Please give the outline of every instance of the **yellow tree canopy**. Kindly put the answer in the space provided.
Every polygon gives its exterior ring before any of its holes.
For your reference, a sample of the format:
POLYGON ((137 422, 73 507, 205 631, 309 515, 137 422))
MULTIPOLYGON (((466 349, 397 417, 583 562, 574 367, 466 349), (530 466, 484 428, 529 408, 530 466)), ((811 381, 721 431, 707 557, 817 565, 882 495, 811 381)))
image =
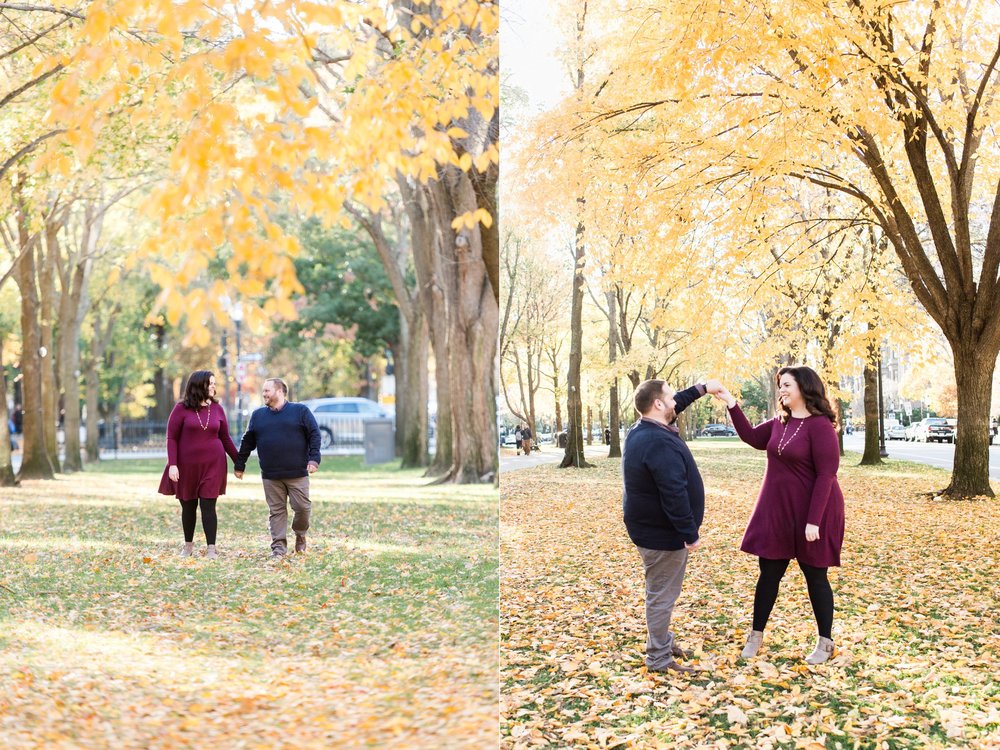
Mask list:
POLYGON ((208 335, 196 322, 213 313, 221 316, 224 292, 263 302, 246 310, 249 325, 261 325, 268 315, 295 315, 289 296, 300 290, 291 261, 299 247, 277 220, 282 206, 336 221, 346 200, 379 210, 395 176, 421 181, 433 179, 443 164, 483 172, 499 160, 496 141, 468 131, 471 123, 489 122, 498 103, 496 3, 459 0, 389 4, 374 1, 322 3, 292 0, 238 5, 210 0, 99 0, 80 7, 24 5, 10 11, 38 29, 60 23, 59 34, 40 49, 26 47, 14 55, 48 106, 36 127, 46 137, 31 148, 31 174, 67 174, 85 165, 111 136, 127 150, 129 133, 169 133, 169 177, 158 184, 142 207, 157 221, 158 231, 143 242, 143 261, 164 292, 160 300, 171 323, 189 317, 194 343, 208 335), (217 259, 224 260, 224 281, 191 290, 192 283, 217 259))

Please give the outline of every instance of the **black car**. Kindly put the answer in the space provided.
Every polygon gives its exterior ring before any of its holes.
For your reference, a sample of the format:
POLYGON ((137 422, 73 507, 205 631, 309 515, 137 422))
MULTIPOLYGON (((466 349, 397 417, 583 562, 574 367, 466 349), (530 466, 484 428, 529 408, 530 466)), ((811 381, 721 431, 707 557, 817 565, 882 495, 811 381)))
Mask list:
POLYGON ((723 424, 709 424, 701 431, 701 436, 706 437, 727 437, 736 435, 736 431, 730 426, 723 424))

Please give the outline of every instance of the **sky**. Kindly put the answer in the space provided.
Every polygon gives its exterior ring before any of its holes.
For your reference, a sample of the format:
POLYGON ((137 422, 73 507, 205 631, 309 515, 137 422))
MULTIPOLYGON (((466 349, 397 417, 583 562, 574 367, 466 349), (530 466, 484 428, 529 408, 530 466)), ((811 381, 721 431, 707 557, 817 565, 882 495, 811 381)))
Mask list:
POLYGON ((544 110, 552 108, 570 89, 569 75, 555 56, 558 46, 563 42, 552 20, 552 3, 545 0, 504 0, 501 4, 501 69, 504 82, 527 90, 532 110, 544 110))

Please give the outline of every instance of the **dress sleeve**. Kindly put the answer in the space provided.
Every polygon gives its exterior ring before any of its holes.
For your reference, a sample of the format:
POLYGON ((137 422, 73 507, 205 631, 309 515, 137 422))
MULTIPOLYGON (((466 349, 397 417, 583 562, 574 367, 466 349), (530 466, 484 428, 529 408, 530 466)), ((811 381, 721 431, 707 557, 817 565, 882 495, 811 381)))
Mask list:
POLYGON ((768 420, 755 427, 752 426, 737 402, 729 411, 734 427, 742 441, 759 450, 765 450, 771 437, 773 429, 773 420, 768 420))
POLYGON ((168 466, 178 466, 179 443, 184 420, 184 408, 183 403, 178 402, 173 408, 168 419, 167 430, 167 440, 168 466))
POLYGON ((238 456, 238 451, 230 434, 227 420, 224 409, 220 407, 220 421, 218 434, 220 439, 227 454, 235 462, 238 456))
POLYGON ((821 522, 830 497, 839 467, 840 450, 836 431, 831 423, 824 417, 817 417, 818 426, 810 431, 810 446, 813 464, 816 472, 816 478, 810 500, 807 523, 819 526, 821 522))

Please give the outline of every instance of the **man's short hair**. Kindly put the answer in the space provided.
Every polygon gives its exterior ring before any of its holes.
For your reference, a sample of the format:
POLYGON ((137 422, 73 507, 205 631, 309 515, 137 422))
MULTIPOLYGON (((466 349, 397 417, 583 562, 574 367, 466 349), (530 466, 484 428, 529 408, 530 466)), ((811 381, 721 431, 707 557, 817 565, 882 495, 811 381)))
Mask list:
POLYGON ((634 399, 634 407, 639 414, 644 415, 648 413, 652 407, 655 400, 663 397, 663 389, 666 384, 664 380, 658 379, 651 379, 640 383, 635 390, 634 399))
POLYGON ((276 377, 266 378, 265 382, 271 382, 285 395, 286 399, 288 395, 288 387, 286 383, 283 379, 276 377))

